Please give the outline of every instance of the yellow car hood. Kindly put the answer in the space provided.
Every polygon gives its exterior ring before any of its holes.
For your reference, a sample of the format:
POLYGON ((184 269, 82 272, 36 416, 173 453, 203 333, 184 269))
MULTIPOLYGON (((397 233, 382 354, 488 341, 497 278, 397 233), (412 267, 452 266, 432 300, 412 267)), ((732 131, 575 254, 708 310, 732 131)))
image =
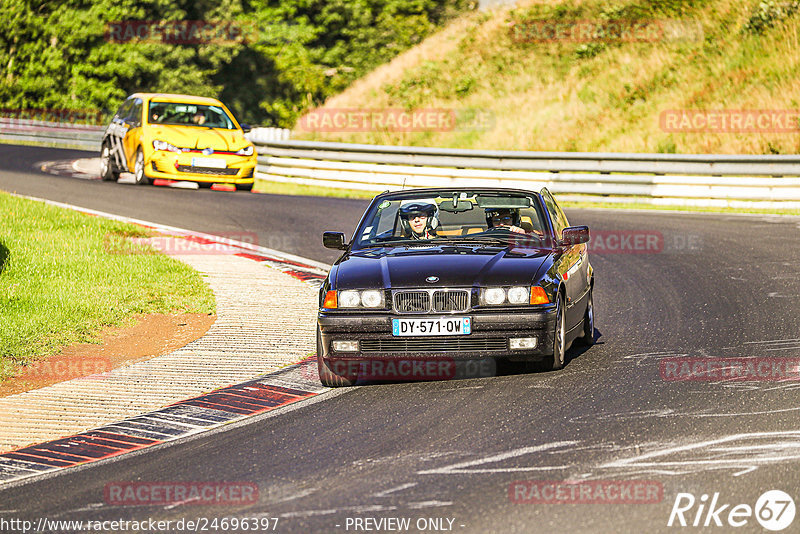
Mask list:
POLYGON ((151 127, 150 134, 152 140, 165 141, 179 148, 196 148, 200 149, 211 148, 217 151, 236 151, 250 144, 244 137, 240 130, 231 130, 196 127, 160 125, 151 127))

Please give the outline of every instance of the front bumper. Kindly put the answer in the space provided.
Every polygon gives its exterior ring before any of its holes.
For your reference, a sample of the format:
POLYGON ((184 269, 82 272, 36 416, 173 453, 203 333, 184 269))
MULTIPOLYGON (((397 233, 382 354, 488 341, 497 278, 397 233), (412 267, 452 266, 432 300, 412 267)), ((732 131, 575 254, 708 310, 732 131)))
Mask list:
POLYGON ((535 360, 552 353, 555 318, 555 305, 529 310, 470 312, 456 315, 471 317, 472 331, 467 335, 401 337, 392 335, 392 318, 425 318, 446 317, 448 314, 414 315, 399 315, 387 312, 382 313, 322 312, 318 313, 318 323, 321 335, 322 355, 326 360, 423 359, 445 359, 456 360, 494 358, 508 358, 514 360, 535 360), (510 338, 537 337, 536 349, 511 350, 509 346, 510 338), (332 349, 332 341, 358 341, 358 351, 340 352, 332 349))
POLYGON ((248 185, 254 183, 254 173, 256 165, 256 156, 214 155, 219 159, 225 159, 226 168, 210 168, 193 166, 193 157, 199 157, 196 153, 178 154, 167 151, 154 151, 146 165, 146 173, 148 177, 154 179, 183 180, 206 183, 225 183, 237 185, 248 185))

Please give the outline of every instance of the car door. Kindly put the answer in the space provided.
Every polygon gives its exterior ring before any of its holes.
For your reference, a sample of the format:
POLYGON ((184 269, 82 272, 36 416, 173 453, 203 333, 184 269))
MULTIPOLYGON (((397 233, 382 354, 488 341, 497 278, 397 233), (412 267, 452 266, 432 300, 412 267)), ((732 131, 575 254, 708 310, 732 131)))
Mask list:
MULTIPOLYGON (((583 319, 584 307, 575 305, 585 296, 588 289, 588 248, 586 243, 567 246, 559 259, 558 270, 564 280, 566 290, 567 304, 565 319, 568 328, 575 326, 583 319)), ((547 188, 542 188, 541 193, 547 207, 558 240, 562 239, 562 231, 570 225, 565 214, 547 188)))

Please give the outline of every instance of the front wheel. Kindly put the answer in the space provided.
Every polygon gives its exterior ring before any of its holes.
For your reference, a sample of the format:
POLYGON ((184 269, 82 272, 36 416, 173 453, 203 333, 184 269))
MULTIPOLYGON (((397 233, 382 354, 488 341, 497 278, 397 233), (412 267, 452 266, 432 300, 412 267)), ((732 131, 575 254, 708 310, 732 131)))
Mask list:
POLYGON ((548 371, 557 370, 563 368, 565 363, 565 322, 563 298, 559 295, 557 298, 556 319, 553 335, 553 352, 552 356, 548 356, 538 364, 539 370, 548 371))
POLYGON ((120 173, 114 170, 113 163, 111 157, 111 151, 109 146, 107 143, 102 145, 101 156, 101 179, 104 181, 117 181, 120 173))
POLYGON ((137 150, 134 169, 134 180, 137 185, 145 185, 151 183, 150 179, 146 176, 145 169, 145 165, 143 153, 142 149, 138 148, 137 150))

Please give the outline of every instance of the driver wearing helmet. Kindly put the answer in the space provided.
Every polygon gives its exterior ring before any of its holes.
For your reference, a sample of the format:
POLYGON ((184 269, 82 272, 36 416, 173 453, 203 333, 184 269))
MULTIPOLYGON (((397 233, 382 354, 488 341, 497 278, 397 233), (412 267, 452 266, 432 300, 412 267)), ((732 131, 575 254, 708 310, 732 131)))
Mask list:
POLYGON ((426 239, 437 238, 436 231, 439 223, 438 208, 434 202, 426 200, 420 200, 418 201, 412 201, 399 207, 399 216, 404 237, 417 240, 426 239))
POLYGON ((488 228, 503 228, 515 233, 526 233, 521 224, 521 219, 518 208, 486 208, 485 213, 488 228))

